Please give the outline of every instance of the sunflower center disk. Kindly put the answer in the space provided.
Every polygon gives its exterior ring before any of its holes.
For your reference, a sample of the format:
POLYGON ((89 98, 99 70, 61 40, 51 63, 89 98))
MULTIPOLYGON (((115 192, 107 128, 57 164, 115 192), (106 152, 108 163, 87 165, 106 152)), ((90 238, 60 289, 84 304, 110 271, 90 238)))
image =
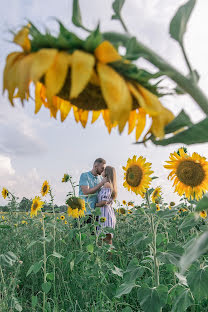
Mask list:
POLYGON ((33 208, 34 210, 37 209, 38 205, 37 203, 34 203, 33 208))
POLYGON ((139 166, 135 165, 134 165, 127 169, 126 178, 126 180, 129 185, 133 187, 136 187, 140 185, 142 178, 143 174, 142 170, 139 166))
POLYGON ((47 190, 47 186, 46 184, 43 188, 43 189, 44 194, 47 190))
POLYGON ((201 184, 205 177, 205 173, 201 165, 190 160, 184 160, 186 161, 182 161, 179 165, 176 172, 177 176, 181 182, 188 186, 195 187, 201 184))

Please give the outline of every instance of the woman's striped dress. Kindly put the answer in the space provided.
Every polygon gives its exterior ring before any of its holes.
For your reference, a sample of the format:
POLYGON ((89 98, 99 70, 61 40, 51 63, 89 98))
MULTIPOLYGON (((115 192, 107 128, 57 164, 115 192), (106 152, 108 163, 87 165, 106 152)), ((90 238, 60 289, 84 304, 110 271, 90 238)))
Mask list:
MULTIPOLYGON (((114 229, 115 229, 116 222, 116 218, 114 210, 112 206, 112 201, 113 203, 112 197, 111 199, 112 192, 111 188, 108 188, 105 187, 101 188, 98 194, 98 202, 103 201, 110 201, 111 203, 102 207, 101 208, 101 216, 99 217, 99 221, 101 217, 105 217, 106 219, 107 220, 103 223, 100 223, 100 226, 96 229, 98 229, 98 233, 100 232, 101 228, 106 227, 110 227, 114 229)), ((111 234, 112 236, 114 235, 112 234, 111 234)))

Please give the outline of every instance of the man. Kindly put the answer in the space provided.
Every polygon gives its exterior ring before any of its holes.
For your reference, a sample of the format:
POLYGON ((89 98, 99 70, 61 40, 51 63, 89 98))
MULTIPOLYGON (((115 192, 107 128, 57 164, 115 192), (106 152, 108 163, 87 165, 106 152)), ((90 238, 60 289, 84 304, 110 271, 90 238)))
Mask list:
POLYGON ((89 215, 89 216, 86 222, 87 223, 91 223, 92 221, 92 213, 95 209, 95 207, 97 200, 97 194, 100 188, 107 182, 107 178, 102 178, 101 175, 104 170, 106 165, 106 161, 101 158, 99 158, 94 161, 93 168, 91 171, 87 172, 81 174, 79 184, 79 196, 85 200, 86 213, 84 214, 89 215))

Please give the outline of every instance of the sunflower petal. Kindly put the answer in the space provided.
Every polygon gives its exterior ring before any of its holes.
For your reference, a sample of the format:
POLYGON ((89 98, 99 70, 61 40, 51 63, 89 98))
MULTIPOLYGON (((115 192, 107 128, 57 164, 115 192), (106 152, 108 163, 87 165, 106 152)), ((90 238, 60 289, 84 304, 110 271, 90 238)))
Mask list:
POLYGON ((122 58, 118 53, 112 44, 108 41, 104 41, 95 49, 94 53, 96 57, 100 62, 105 64, 106 63, 114 62, 122 59, 122 58))
POLYGON ((29 27, 23 27, 15 36, 13 40, 13 42, 21 46, 25 52, 29 52, 31 48, 31 44, 28 36, 29 34, 29 27))
POLYGON ((36 115, 39 111, 41 107, 43 102, 41 96, 41 92, 43 85, 39 82, 37 82, 35 88, 35 113, 36 115))
POLYGON ((88 115, 89 111, 85 110, 79 109, 79 119, 83 127, 84 128, 85 128, 88 120, 88 115))
POLYGON ((72 57, 71 78, 71 83, 70 98, 76 98, 81 93, 88 83, 92 75, 93 69, 95 63, 95 59, 94 56, 88 53, 77 50, 73 53, 72 57))
POLYGON ((174 116, 172 112, 167 109, 163 107, 163 109, 159 116, 153 116, 152 119, 152 125, 150 129, 154 136, 160 138, 161 140, 164 136, 164 129, 167 124, 171 122, 174 118, 174 116))
POLYGON ((138 89, 141 94, 143 97, 145 101, 145 106, 142 106, 150 116, 157 116, 162 111, 163 107, 158 98, 158 97, 145 88, 143 87, 139 84, 137 84, 138 89))
POLYGON ((54 61, 52 65, 48 70, 46 73, 45 78, 46 90, 47 90, 46 94, 49 101, 50 102, 53 96, 57 94, 62 88, 64 84, 67 74, 70 55, 68 53, 64 52, 60 52, 58 53, 57 53, 54 59, 54 61))
POLYGON ((141 135, 144 130, 146 123, 146 113, 144 109, 140 108, 137 116, 136 134, 136 141, 138 141, 141 135))
POLYGON ((93 124, 99 117, 101 113, 101 111, 93 111, 92 114, 92 119, 91 123, 93 124))
POLYGON ((61 118, 62 123, 65 120, 69 113, 72 107, 72 105, 69 101, 61 100, 60 108, 61 118))
POLYGON ((27 93, 29 93, 30 74, 32 63, 34 59, 35 54, 33 53, 31 53, 19 61, 18 72, 18 84, 17 84, 19 91, 19 96, 22 102, 23 102, 24 99, 27 98, 27 93))
POLYGON ((98 63, 97 68, 101 83, 101 88, 103 96, 105 100, 110 111, 110 117, 112 122, 117 121, 118 123, 120 133, 121 133, 129 117, 130 112, 132 107, 132 99, 129 91, 125 81, 122 77, 109 66, 104 64, 98 63))
POLYGON ((134 130, 136 123, 137 114, 136 110, 134 110, 130 112, 128 123, 129 123, 128 134, 129 134, 134 130))
POLYGON ((54 62, 55 57, 57 53, 57 50, 55 49, 42 49, 35 53, 34 61, 31 67, 31 78, 34 82, 35 83, 45 74, 52 65, 54 62))

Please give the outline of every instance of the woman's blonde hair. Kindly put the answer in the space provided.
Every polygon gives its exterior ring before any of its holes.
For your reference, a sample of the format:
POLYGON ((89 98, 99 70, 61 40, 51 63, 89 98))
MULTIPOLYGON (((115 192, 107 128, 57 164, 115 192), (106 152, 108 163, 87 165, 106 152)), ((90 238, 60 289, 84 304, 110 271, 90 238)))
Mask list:
POLYGON ((106 166, 105 171, 105 176, 106 176, 108 181, 111 185, 112 189, 112 199, 116 199, 117 195, 117 184, 116 173, 115 168, 110 166, 106 166))

